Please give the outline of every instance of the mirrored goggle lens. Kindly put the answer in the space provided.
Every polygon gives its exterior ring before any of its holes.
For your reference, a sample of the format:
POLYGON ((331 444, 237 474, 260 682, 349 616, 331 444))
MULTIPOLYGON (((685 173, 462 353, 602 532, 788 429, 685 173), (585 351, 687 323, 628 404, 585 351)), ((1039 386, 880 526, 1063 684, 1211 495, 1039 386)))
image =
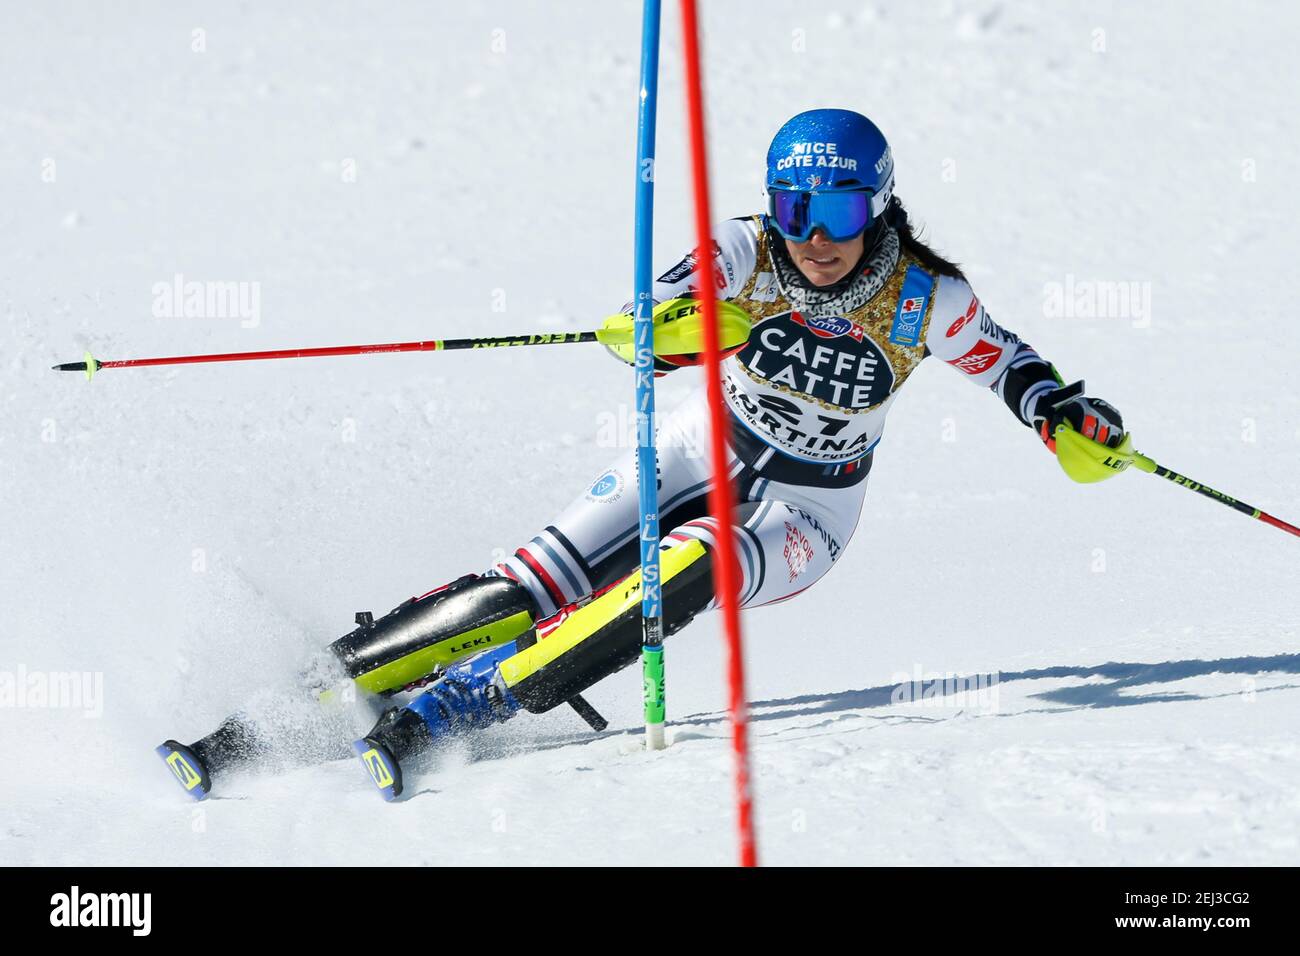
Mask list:
POLYGON ((870 223, 872 218, 870 194, 866 192, 841 192, 821 193, 781 191, 771 193, 770 212, 780 232, 788 238, 797 241, 806 241, 817 227, 821 227, 832 241, 844 241, 860 234, 870 223))

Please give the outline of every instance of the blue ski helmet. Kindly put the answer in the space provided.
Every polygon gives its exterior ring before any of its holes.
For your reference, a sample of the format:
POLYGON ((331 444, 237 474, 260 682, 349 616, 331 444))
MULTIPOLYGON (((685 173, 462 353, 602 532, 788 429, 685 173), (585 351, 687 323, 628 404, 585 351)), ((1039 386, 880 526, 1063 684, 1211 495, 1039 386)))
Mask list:
POLYGON ((884 213, 893 194, 893 156, 882 131, 863 115, 843 109, 820 109, 803 112, 786 122, 776 134, 768 150, 765 186, 769 200, 769 221, 785 238, 806 242, 818 226, 834 241, 844 241, 861 233, 884 213))

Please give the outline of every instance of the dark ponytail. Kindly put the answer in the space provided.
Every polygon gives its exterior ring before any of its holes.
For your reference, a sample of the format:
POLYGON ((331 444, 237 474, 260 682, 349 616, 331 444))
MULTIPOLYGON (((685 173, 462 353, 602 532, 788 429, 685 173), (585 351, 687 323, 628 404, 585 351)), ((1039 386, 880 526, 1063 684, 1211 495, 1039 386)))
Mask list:
POLYGON ((916 258, 926 270, 936 274, 964 280, 966 279, 959 265, 945 258, 931 248, 913 232, 905 207, 896 195, 891 201, 885 215, 886 220, 899 234, 902 249, 916 258))

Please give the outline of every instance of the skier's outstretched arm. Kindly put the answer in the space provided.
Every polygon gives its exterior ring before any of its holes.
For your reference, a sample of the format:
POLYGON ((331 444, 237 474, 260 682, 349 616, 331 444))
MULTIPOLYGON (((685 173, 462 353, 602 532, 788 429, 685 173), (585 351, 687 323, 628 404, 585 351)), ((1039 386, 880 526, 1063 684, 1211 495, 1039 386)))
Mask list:
POLYGON ((1114 447, 1119 444, 1123 434, 1123 421, 1119 411, 1102 399, 1086 396, 1083 381, 1065 385, 1052 365, 1040 356, 1033 347, 991 319, 965 280, 945 276, 940 278, 926 341, 928 351, 967 376, 974 384, 986 386, 1000 396, 1014 415, 1024 424, 1033 429, 1048 448, 1055 453, 1055 428, 1064 421, 1084 436, 1114 447))

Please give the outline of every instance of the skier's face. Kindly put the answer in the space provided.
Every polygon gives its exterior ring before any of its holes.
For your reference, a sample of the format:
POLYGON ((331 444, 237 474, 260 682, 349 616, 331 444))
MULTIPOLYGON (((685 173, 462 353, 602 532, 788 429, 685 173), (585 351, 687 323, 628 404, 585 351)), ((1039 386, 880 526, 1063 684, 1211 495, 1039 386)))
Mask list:
POLYGON ((832 242, 821 228, 817 228, 806 242, 800 243, 789 239, 785 240, 790 257, 805 277, 815 286, 831 285, 845 277, 862 255, 865 239, 865 232, 845 242, 832 242))

